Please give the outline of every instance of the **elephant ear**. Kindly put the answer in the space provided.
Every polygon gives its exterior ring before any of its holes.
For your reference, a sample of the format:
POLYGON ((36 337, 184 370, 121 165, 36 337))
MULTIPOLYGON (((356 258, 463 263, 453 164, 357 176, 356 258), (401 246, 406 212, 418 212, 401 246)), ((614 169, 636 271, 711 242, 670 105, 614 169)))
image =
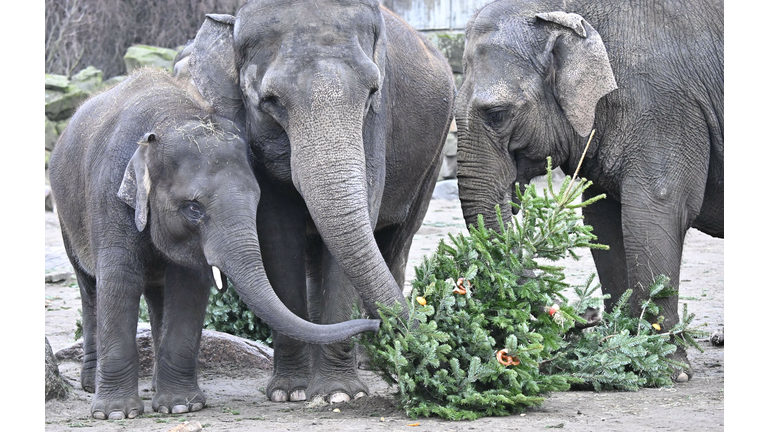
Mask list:
POLYGON ((207 14, 205 19, 192 43, 186 67, 198 91, 209 104, 214 107, 217 113, 240 124, 244 124, 245 114, 245 109, 239 87, 239 74, 236 66, 235 59, 233 32, 235 17, 230 15, 216 14, 207 14))
POLYGON ((597 102, 608 93, 618 88, 615 79, 602 38, 596 30, 579 14, 558 11, 536 14, 536 18, 556 25, 547 47, 553 55, 555 95, 567 118, 578 134, 585 138, 591 131, 594 121, 597 102))
POLYGON ((137 143, 139 145, 127 166, 117 195, 119 199, 135 209, 135 223, 139 232, 143 231, 147 223, 149 208, 148 198, 151 187, 151 182, 148 171, 147 158, 150 144, 156 140, 156 135, 152 131, 143 136, 142 140, 137 143))

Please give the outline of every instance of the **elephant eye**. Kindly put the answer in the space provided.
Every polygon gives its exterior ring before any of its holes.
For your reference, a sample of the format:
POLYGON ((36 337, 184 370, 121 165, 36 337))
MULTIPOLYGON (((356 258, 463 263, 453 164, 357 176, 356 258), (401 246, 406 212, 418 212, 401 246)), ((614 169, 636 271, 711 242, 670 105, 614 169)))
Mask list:
POLYGON ((204 209, 200 203, 193 201, 185 201, 182 205, 180 210, 184 217, 191 221, 196 223, 203 219, 205 215, 204 209))
POLYGON ((488 126, 494 129, 499 129, 503 126, 505 122, 508 117, 508 110, 504 108, 493 108, 485 111, 485 121, 488 126))

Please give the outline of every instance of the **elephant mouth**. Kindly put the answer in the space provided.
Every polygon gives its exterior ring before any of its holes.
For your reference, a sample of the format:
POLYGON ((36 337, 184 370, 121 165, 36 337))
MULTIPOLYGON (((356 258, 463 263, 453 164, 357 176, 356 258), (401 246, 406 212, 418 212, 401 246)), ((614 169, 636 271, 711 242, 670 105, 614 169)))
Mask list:
MULTIPOLYGON (((517 215, 519 211, 519 206, 521 202, 517 194, 516 190, 516 186, 517 182, 514 182, 509 189, 505 191, 503 199, 503 205, 507 206, 509 202, 513 202, 516 206, 510 206, 512 215, 517 215)), ((525 193, 526 187, 527 189, 527 184, 518 183, 521 193, 525 193)))

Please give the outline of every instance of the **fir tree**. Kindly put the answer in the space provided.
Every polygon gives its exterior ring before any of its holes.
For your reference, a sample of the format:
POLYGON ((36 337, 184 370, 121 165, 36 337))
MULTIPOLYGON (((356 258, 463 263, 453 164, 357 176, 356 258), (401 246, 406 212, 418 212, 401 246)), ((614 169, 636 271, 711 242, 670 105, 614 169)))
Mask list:
MULTIPOLYGON (((505 224, 497 207, 500 232, 487 229, 480 215, 476 228, 470 226, 469 235, 449 236, 451 245, 441 240, 436 252, 417 267, 409 304, 410 322, 402 322, 398 304, 394 308, 380 307, 382 325, 377 335, 362 335, 359 341, 367 350, 372 366, 389 383, 397 386, 400 405, 410 417, 435 415, 454 420, 513 414, 542 403, 548 392, 568 390, 572 384, 588 385, 598 389, 631 389, 651 385, 668 385, 671 361, 665 357, 676 349, 669 341, 672 335, 690 345, 695 345, 688 327, 691 318, 686 313, 680 324, 666 334, 653 333, 653 325, 643 318, 631 319, 625 305, 627 297, 595 327, 584 331, 575 328, 576 323, 587 325, 581 316, 588 308, 601 309, 604 296, 592 296, 597 288, 589 282, 576 290, 577 300, 569 302, 563 291, 569 288, 562 268, 552 264, 568 255, 578 258, 574 250, 580 248, 608 248, 595 242, 591 227, 583 225, 577 209, 604 197, 599 196, 585 202, 578 202, 582 193, 591 183, 583 179, 577 182, 566 179, 559 191, 554 191, 550 164, 547 176, 547 186, 541 196, 532 184, 523 192, 517 188, 519 217, 505 224)), ((659 313, 653 299, 670 293, 661 279, 652 289, 652 298, 644 305, 648 316, 659 313)))

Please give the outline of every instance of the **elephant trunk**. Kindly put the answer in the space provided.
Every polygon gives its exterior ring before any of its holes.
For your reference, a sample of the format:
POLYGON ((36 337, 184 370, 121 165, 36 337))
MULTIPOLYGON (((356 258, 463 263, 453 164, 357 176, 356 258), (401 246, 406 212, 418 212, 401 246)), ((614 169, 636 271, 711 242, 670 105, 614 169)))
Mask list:
POLYGON ((514 184, 517 173, 513 159, 510 164, 503 161, 510 160, 510 154, 498 154, 491 150, 483 148, 482 141, 467 138, 466 128, 462 128, 461 123, 457 121, 459 127, 458 136, 459 142, 457 156, 457 178, 460 201, 466 226, 477 226, 478 215, 482 215, 485 227, 499 232, 500 228, 496 214, 495 206, 500 205, 503 221, 510 221, 515 213, 507 202, 516 200, 514 184))
POLYGON ((215 240, 209 243, 211 247, 206 247, 205 253, 211 265, 217 267, 228 277, 239 296, 252 312, 264 321, 275 331, 294 339, 314 344, 328 344, 342 341, 362 332, 370 331, 377 332, 380 324, 380 320, 364 319, 352 320, 336 324, 322 325, 309 322, 293 314, 278 298, 269 282, 263 266, 255 225, 251 233, 244 233, 236 238, 242 239, 234 244, 223 240, 234 238, 231 234, 226 236, 219 236, 222 240, 215 240))
POLYGON ((332 90, 314 96, 312 105, 320 108, 291 118, 288 132, 291 143, 291 168, 294 184, 305 200, 311 216, 328 249, 356 289, 369 313, 378 317, 376 302, 390 307, 400 302, 403 319, 409 317, 406 302, 399 285, 394 278, 378 247, 373 231, 377 216, 371 213, 368 184, 374 174, 367 171, 365 149, 362 133, 364 106, 355 107, 351 104, 333 100, 322 103, 322 99, 338 97, 332 90))

